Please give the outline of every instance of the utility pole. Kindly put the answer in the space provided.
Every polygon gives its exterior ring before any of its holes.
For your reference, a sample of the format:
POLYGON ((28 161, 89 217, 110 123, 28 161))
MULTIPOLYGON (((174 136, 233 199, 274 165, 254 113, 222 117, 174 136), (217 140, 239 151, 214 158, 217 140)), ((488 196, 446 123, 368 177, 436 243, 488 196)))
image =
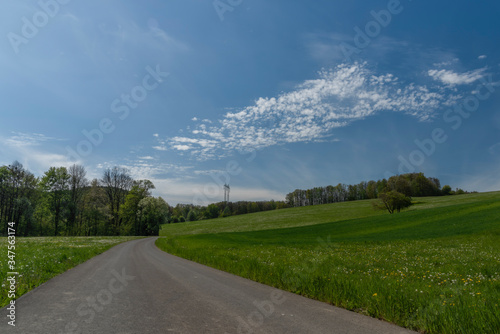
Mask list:
POLYGON ((224 185, 224 186, 224 202, 226 203, 230 202, 229 201, 230 186, 227 184, 224 185))

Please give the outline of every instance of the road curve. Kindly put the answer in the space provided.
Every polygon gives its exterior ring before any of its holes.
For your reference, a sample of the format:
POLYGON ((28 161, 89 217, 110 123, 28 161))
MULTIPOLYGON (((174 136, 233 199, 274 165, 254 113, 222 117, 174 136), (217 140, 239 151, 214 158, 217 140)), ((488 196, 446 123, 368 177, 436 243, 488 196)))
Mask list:
POLYGON ((139 334, 154 333, 215 333, 219 334, 298 333, 406 334, 414 332, 368 317, 289 293, 170 255, 158 249, 154 243, 157 238, 148 238, 123 243, 56 277, 18 299, 16 303, 16 327, 8 326, 7 307, 1 309, 0 333, 34 333, 38 334, 95 333, 139 334))

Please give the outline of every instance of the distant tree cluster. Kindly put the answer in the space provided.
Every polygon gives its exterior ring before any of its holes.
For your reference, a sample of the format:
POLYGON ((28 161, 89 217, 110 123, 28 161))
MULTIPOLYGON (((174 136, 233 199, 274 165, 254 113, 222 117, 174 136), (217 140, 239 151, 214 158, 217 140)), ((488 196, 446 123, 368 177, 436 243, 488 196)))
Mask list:
POLYGON ((268 201, 259 201, 255 202, 249 201, 227 202, 220 202, 211 204, 207 206, 195 206, 191 204, 179 204, 172 208, 169 223, 174 223, 185 222, 225 217, 250 213, 280 209, 289 207, 285 202, 272 200, 268 201))
POLYGON ((437 178, 427 177, 422 173, 412 173, 393 176, 388 179, 384 179, 376 181, 363 182, 353 185, 339 184, 335 186, 318 187, 306 190, 302 190, 298 189, 286 195, 286 204, 292 207, 296 207, 359 200, 379 198, 380 195, 391 191, 395 191, 409 197, 438 196, 445 195, 462 194, 467 193, 461 189, 452 191, 450 186, 446 185, 441 188, 440 182, 437 178))
POLYGON ((69 168, 61 167, 52 167, 41 177, 37 178, 17 161, 10 166, 0 166, 0 224, 3 228, 1 233, 7 230, 7 223, 12 221, 17 223, 17 232, 19 236, 66 235, 80 235, 84 236, 99 235, 158 235, 160 225, 169 221, 170 207, 162 198, 151 197, 151 190, 155 188, 150 180, 133 180, 126 169, 116 167, 105 170, 101 179, 87 180, 84 166, 74 165, 69 168))

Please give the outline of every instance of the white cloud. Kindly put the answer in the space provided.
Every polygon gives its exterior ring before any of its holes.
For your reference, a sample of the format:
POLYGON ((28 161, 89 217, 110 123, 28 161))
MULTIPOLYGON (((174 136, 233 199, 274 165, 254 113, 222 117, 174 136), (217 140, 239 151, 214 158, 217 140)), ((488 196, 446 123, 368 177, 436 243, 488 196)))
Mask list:
MULTIPOLYGON (((454 58, 450 59, 443 61, 439 63, 434 63, 433 66, 436 67, 446 67, 450 66, 459 62, 459 59, 457 58, 454 58)), ((448 56, 447 58, 449 58, 448 56)))
POLYGON ((486 68, 482 68, 476 70, 463 73, 457 73, 451 70, 447 70, 443 69, 441 70, 437 70, 433 69, 428 71, 428 75, 434 79, 434 80, 439 81, 447 85, 451 86, 467 84, 471 84, 485 75, 486 68))
POLYGON ((204 120, 186 136, 169 138, 160 141, 162 149, 170 149, 184 152, 188 151, 198 159, 203 160, 224 157, 235 151, 245 151, 289 143, 320 141, 332 136, 332 130, 383 111, 403 112, 414 116, 421 120, 426 120, 433 117, 438 109, 451 104, 458 97, 443 92, 440 88, 434 90, 414 84, 404 85, 392 74, 376 74, 369 70, 366 64, 341 64, 334 69, 320 71, 318 79, 305 81, 294 90, 271 98, 259 98, 255 103, 236 112, 228 112, 213 125, 204 120))
POLYGON ((488 58, 487 57, 486 55, 485 55, 481 55, 477 58, 481 60, 488 58))
POLYGON ((173 145, 173 148, 179 151, 186 151, 192 149, 192 147, 188 145, 173 145))

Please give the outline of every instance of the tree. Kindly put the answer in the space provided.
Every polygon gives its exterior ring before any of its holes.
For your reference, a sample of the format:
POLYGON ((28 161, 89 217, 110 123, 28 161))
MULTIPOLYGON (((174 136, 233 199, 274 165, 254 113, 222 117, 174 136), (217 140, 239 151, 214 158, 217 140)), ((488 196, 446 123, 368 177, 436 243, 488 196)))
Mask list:
POLYGON ((442 190, 442 194, 445 195, 451 195, 452 190, 451 186, 447 185, 446 185, 444 186, 443 186, 442 190))
POLYGON ((110 221, 110 229, 111 233, 118 235, 120 231, 120 226, 122 221, 119 214, 121 205, 125 202, 125 198, 128 192, 131 188, 133 184, 133 181, 126 168, 112 167, 114 168, 105 170, 102 178, 101 183, 106 193, 111 216, 110 221))
POLYGON ((389 190, 393 190, 400 193, 404 194, 406 196, 412 196, 412 189, 411 184, 406 175, 395 175, 397 176, 392 176, 387 182, 387 189, 389 190))
POLYGON ((34 208, 31 201, 27 197, 22 197, 15 200, 14 210, 18 212, 22 212, 22 214, 18 216, 17 220, 18 226, 18 234, 20 235, 27 236, 34 231, 32 229, 34 220, 33 218, 34 212, 34 208))
POLYGON ((84 221, 81 233, 86 236, 95 235, 104 235, 108 234, 106 223, 111 217, 107 203, 107 197, 105 191, 99 184, 99 180, 95 179, 91 182, 91 187, 85 194, 83 198, 83 213, 84 221))
POLYGON ((223 211, 222 213, 222 217, 227 217, 231 216, 231 210, 229 206, 226 206, 223 211))
POLYGON ((192 209, 191 209, 188 214, 187 216, 187 220, 188 222, 195 221, 197 220, 197 216, 196 212, 192 209))
POLYGON ((68 194, 70 175, 65 167, 54 168, 56 167, 50 167, 48 171, 43 175, 41 182, 41 187, 46 194, 50 208, 52 212, 54 225, 54 234, 55 236, 59 235, 59 226, 64 217, 64 210, 68 201, 68 194))
POLYGON ((11 166, 0 166, 0 223, 2 223, 3 231, 7 231, 7 223, 13 221, 18 223, 18 234, 27 236, 32 228, 32 214, 37 203, 38 191, 37 193, 38 179, 18 162, 14 161, 11 166))
POLYGON ((168 222, 169 214, 169 206, 161 197, 157 198, 151 197, 146 197, 139 202, 138 209, 138 220, 141 225, 142 235, 149 236, 155 236, 159 235, 160 225, 164 224, 168 222))
POLYGON ((207 208, 205 212, 205 217, 208 219, 218 218, 219 216, 220 211, 217 205, 213 204, 210 204, 207 208))
POLYGON ((367 185, 366 194, 369 199, 377 198, 377 183, 374 181, 372 180, 367 183, 367 185))
POLYGON ((382 203, 383 207, 387 209, 390 214, 394 213, 396 211, 399 213, 402 209, 408 207, 412 205, 411 198, 403 194, 393 190, 379 194, 379 198, 382 203))
POLYGON ((70 196, 68 208, 69 212, 68 215, 67 228, 68 234, 73 235, 77 233, 76 220, 77 222, 77 216, 81 208, 81 205, 85 189, 88 185, 88 181, 86 178, 86 172, 83 166, 74 164, 70 167, 68 171, 70 178, 69 180, 70 196))
POLYGON ((122 220, 120 231, 121 235, 125 234, 126 235, 130 234, 137 235, 143 235, 142 226, 143 225, 139 224, 137 214, 140 201, 145 198, 151 196, 151 190, 155 188, 154 184, 148 180, 140 180, 138 181, 133 181, 133 185, 131 189, 125 198, 124 204, 120 208, 120 216, 122 220))

